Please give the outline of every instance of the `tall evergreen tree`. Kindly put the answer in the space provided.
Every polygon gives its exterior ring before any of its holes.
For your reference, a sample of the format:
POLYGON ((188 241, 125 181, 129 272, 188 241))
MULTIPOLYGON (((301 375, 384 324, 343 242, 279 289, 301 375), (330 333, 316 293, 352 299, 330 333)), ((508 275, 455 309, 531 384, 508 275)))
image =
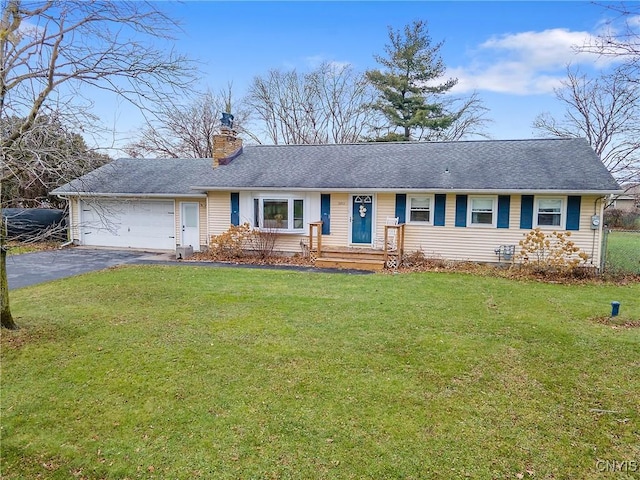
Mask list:
POLYGON ((416 129, 445 130, 457 120, 457 114, 448 112, 444 103, 439 100, 440 95, 446 93, 457 83, 457 79, 452 78, 440 83, 446 69, 439 53, 443 42, 433 45, 425 21, 416 21, 404 27, 404 32, 396 31, 389 27, 389 43, 385 47, 386 57, 375 55, 375 60, 385 69, 367 71, 366 76, 380 94, 380 99, 372 106, 385 116, 392 125, 403 130, 401 134, 391 133, 384 140, 392 141, 401 140, 411 140, 411 132, 416 129))

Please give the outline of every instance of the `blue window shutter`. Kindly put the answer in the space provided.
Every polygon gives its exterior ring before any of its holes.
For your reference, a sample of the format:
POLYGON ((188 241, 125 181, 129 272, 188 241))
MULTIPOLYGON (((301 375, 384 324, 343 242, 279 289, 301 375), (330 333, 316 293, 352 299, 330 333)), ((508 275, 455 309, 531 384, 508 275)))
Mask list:
POLYGON ((467 213, 467 207, 468 195, 456 195, 455 225, 457 227, 466 227, 467 213))
POLYGON ((330 235, 330 208, 331 198, 330 194, 321 194, 321 219, 323 223, 322 226, 322 235, 330 235))
POLYGON ((258 198, 254 198, 254 224, 253 226, 257 228, 260 227, 260 220, 261 216, 260 207, 260 201, 258 198))
POLYGON ((499 195, 498 198, 497 228, 509 228, 510 204, 510 195, 499 195))
POLYGON ((400 224, 406 223, 406 194, 396 194, 396 199, 395 214, 398 219, 400 224))
POLYGON ((238 226, 240 222, 239 221, 239 193, 235 192, 230 193, 231 203, 231 225, 238 226))
POLYGON ((434 219, 434 226, 444 226, 445 224, 446 199, 446 194, 435 194, 434 219))
POLYGON ((531 229, 533 224, 534 195, 522 195, 521 204, 520 229, 531 229))
POLYGON ((566 230, 579 230, 580 218, 581 200, 581 196, 568 196, 567 209, 566 230))

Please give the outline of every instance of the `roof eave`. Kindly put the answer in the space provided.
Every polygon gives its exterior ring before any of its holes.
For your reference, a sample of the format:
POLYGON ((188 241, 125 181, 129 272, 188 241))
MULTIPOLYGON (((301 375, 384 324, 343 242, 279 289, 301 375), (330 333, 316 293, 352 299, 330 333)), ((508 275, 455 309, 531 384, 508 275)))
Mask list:
POLYGON ((585 195, 610 195, 622 193, 624 190, 598 190, 588 189, 582 190, 550 189, 478 189, 430 188, 426 189, 420 188, 387 188, 365 187, 335 188, 329 187, 325 188, 315 187, 311 188, 291 187, 281 186, 283 187, 244 186, 230 187, 194 186, 190 188, 195 190, 216 191, 276 191, 299 192, 342 192, 347 193, 364 191, 369 192, 392 193, 407 193, 411 192, 432 193, 486 194, 546 194, 585 195))
POLYGON ((130 193, 111 193, 99 192, 101 193, 93 192, 54 192, 51 193, 60 197, 69 197, 76 196, 93 198, 91 197, 108 197, 131 198, 174 198, 178 197, 191 198, 206 198, 206 193, 130 193))

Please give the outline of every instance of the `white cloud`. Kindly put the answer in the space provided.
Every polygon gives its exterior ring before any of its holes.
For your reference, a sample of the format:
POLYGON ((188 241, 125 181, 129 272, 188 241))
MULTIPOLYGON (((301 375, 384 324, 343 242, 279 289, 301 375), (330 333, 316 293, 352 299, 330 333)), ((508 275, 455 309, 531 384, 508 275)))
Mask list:
POLYGON ((537 32, 533 31, 502 35, 493 37, 483 43, 472 53, 473 59, 470 65, 447 70, 448 75, 457 77, 459 81, 453 91, 466 92, 473 90, 483 90, 520 95, 550 93, 566 76, 566 68, 568 64, 593 68, 604 68, 613 60, 593 54, 578 52, 575 48, 584 45, 594 38, 587 32, 572 31, 558 28, 537 32))
POLYGON ((315 55, 304 58, 304 63, 308 69, 313 70, 319 67, 323 64, 327 64, 338 71, 351 66, 351 63, 346 61, 328 60, 326 56, 320 55, 315 55))
POLYGON ((313 69, 314 69, 321 65, 325 60, 326 62, 326 58, 322 55, 316 55, 312 56, 309 56, 303 59, 304 63, 308 68, 313 69))
POLYGON ((628 20, 628 24, 631 28, 635 28, 640 27, 640 15, 636 15, 638 16, 630 16, 628 20))
POLYGON ((573 46, 582 44, 591 36, 585 32, 572 32, 565 29, 552 29, 539 32, 525 32, 494 37, 480 45, 481 49, 503 53, 519 60, 526 60, 529 65, 546 67, 564 65, 575 57, 573 46))
POLYGON ((35 39, 41 36, 46 32, 45 28, 28 20, 22 20, 18 27, 18 31, 21 36, 26 38, 30 41, 35 39))
POLYGON ((352 62, 345 61, 329 60, 328 57, 319 54, 311 56, 303 57, 296 61, 284 61, 281 66, 286 70, 295 70, 302 73, 315 70, 323 64, 327 64, 336 70, 339 71, 352 65, 352 62))

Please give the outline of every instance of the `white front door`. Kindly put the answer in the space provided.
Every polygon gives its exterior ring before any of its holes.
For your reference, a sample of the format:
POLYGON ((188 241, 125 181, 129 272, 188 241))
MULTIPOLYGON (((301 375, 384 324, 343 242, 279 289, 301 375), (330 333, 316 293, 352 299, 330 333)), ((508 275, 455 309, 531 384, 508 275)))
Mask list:
POLYGON ((181 246, 192 246, 194 251, 200 251, 199 228, 199 203, 193 202, 183 202, 181 205, 181 225, 182 237, 181 246))

